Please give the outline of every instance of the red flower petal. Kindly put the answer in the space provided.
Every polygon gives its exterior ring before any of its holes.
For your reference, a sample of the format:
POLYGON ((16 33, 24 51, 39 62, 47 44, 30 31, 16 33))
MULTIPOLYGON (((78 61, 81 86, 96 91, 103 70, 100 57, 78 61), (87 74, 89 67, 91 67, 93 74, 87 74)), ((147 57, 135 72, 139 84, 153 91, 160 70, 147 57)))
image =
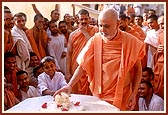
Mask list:
POLYGON ((63 106, 58 104, 57 104, 57 108, 63 106))
POLYGON ((77 102, 73 105, 75 106, 79 106, 80 102, 77 102))
POLYGON ((68 111, 68 109, 64 108, 60 109, 63 111, 68 111))
POLYGON ((42 108, 47 108, 47 103, 44 103, 42 106, 42 108))

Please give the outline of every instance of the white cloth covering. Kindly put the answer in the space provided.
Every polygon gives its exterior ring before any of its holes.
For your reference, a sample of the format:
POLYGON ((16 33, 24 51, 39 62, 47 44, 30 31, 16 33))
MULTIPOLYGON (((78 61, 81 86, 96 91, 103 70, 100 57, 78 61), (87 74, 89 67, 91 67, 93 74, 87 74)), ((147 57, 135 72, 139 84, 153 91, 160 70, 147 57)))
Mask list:
MULTIPOLYGON (((108 112, 114 113, 120 110, 116 107, 98 98, 94 96, 84 95, 75 94, 71 94, 70 99, 70 101, 76 102, 80 102, 80 105, 84 106, 86 110, 87 111, 82 111, 82 113, 83 113, 87 112, 86 113, 90 111, 95 112, 106 112, 110 113, 108 112)), ((33 112, 39 113, 40 111, 41 106, 45 103, 53 100, 54 99, 53 96, 47 95, 45 96, 35 97, 33 98, 29 98, 23 101, 6 111, 4 112, 7 113, 21 112, 24 113, 35 113, 33 112)), ((59 111, 58 112, 62 113, 65 111, 59 111)), ((46 113, 49 113, 49 111, 46 111, 46 113)), ((57 113, 57 111, 54 112, 57 113)), ((68 112, 67 110, 66 113, 68 112)), ((44 111, 43 112, 44 114, 44 111)))
POLYGON ((17 50, 16 61, 17 59, 17 65, 20 69, 25 70, 25 68, 27 68, 29 64, 30 58, 30 54, 28 53, 32 51, 32 49, 30 43, 24 31, 20 29, 15 26, 14 26, 11 31, 14 43, 12 49, 16 46, 17 50))

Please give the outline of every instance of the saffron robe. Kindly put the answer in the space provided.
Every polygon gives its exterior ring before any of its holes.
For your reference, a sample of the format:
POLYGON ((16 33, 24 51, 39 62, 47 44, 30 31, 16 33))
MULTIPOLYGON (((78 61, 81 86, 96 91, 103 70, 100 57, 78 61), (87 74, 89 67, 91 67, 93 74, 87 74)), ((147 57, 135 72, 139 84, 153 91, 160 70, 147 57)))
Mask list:
MULTIPOLYGON (((73 46, 72 50, 73 49, 72 56, 71 67, 70 65, 71 69, 71 74, 72 76, 78 66, 77 62, 76 60, 78 55, 87 42, 87 40, 81 31, 82 30, 76 29, 78 30, 75 30, 73 35, 75 36, 72 36, 72 48, 73 46)), ((72 89, 72 93, 85 94, 89 94, 90 96, 91 92, 90 94, 89 84, 86 76, 84 75, 72 89)), ((91 26, 89 25, 87 29, 87 32, 91 35, 89 36, 93 36, 97 31, 98 33, 98 28, 93 26, 91 26)))
POLYGON ((8 31, 4 29, 4 53, 7 52, 9 52, 11 49, 13 45, 13 41, 11 33, 11 30, 9 33, 8 31))
MULTIPOLYGON (((160 53, 156 52, 154 55, 154 93, 158 95, 164 99, 164 53, 160 53)), ((164 31, 163 31, 159 33, 158 40, 158 44, 160 45, 164 45, 164 31)))
MULTIPOLYGON (((95 34, 87 43, 79 55, 77 59, 78 64, 85 70, 88 76, 88 79, 90 83, 90 88, 93 95, 98 97, 112 104, 122 110, 126 110, 126 104, 128 104, 128 99, 132 92, 132 87, 134 76, 129 76, 129 71, 131 71, 133 67, 137 60, 142 59, 145 54, 145 49, 144 44, 133 36, 125 32, 118 30, 118 32, 117 37, 110 41, 106 39, 101 37, 100 33, 95 34)), ((141 79, 141 75, 139 75, 138 79, 140 80, 141 79)))
POLYGON ((132 25, 132 26, 135 30, 136 31, 138 32, 143 42, 145 40, 146 36, 146 34, 145 33, 139 25, 134 25, 136 24, 132 25))
POLYGON ((36 54, 39 58, 40 59, 41 59, 46 56, 47 47, 48 37, 46 32, 44 31, 46 30, 43 30, 39 32, 37 32, 35 27, 31 28, 31 29, 26 31, 26 34, 28 38, 31 45, 32 49, 36 54), (35 37, 36 35, 37 37, 37 38, 35 37))

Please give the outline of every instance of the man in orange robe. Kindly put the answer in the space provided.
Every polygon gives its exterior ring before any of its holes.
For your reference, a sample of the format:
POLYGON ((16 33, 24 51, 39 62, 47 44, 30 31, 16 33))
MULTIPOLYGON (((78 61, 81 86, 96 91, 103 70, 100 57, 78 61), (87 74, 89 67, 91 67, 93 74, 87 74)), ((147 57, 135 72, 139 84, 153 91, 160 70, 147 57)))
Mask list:
MULTIPOLYGON (((78 14, 79 18, 79 22, 80 24, 79 28, 70 34, 70 37, 68 43, 67 61, 66 78, 66 79, 68 83, 70 79, 74 73, 74 72, 78 66, 77 62, 76 61, 78 55, 87 42, 90 38, 92 36, 97 32, 98 32, 98 28, 93 26, 89 25, 89 12, 83 9, 81 10, 80 10, 78 14)), ((72 92, 74 93, 83 94, 89 94, 90 96, 91 92, 90 94, 89 84, 86 76, 84 75, 79 81, 73 88, 72 92)))
POLYGON ((106 9, 100 12, 98 19, 99 27, 99 33, 95 34, 87 43, 79 55, 77 61, 79 64, 72 78, 68 84, 68 86, 63 88, 56 92, 55 92, 54 96, 59 93, 63 91, 69 91, 80 78, 83 74, 87 74, 89 81, 92 94, 112 104, 117 107, 121 110, 133 110, 135 106, 136 102, 136 96, 138 89, 139 84, 141 80, 142 75, 141 60, 145 54, 145 49, 144 44, 133 36, 127 33, 123 32, 118 29, 119 25, 118 14, 115 10, 111 9, 106 9), (137 72, 133 77, 131 71, 137 72))
POLYGON ((17 66, 16 63, 16 59, 15 54, 14 54, 11 52, 6 52, 4 55, 4 76, 6 80, 6 83, 11 84, 13 87, 13 92, 17 98, 18 94, 17 93, 18 88, 17 81, 16 73, 19 69, 20 70, 17 66))
POLYGON ((46 56, 47 46, 48 39, 47 34, 43 28, 43 24, 44 20, 43 16, 40 14, 36 14, 34 18, 34 23, 35 23, 34 27, 29 30, 26 31, 26 34, 28 38, 31 45, 32 49, 36 54, 39 58, 40 59, 46 56))
MULTIPOLYGON (((143 39, 140 35, 135 29, 128 25, 128 19, 126 15, 125 14, 121 14, 119 17, 120 21, 120 26, 119 27, 121 30, 131 34, 131 35, 135 36, 135 37, 143 42, 144 41, 144 37, 143 39)), ((141 62, 142 68, 145 68, 147 65, 146 61, 147 63, 147 55, 145 55, 141 62)))
POLYGON ((11 29, 12 29, 14 25, 13 20, 13 16, 10 10, 7 6, 4 6, 4 52, 6 52, 11 51, 13 44, 13 39, 11 33, 11 29))
POLYGON ((131 26, 128 25, 128 20, 126 15, 125 14, 121 14, 119 17, 120 21, 120 26, 119 27, 121 30, 126 32, 129 33, 137 38, 142 41, 143 41, 143 38, 141 38, 138 32, 134 30, 131 26))
POLYGON ((144 32, 140 26, 135 24, 134 19, 135 21, 135 15, 131 15, 130 21, 129 25, 136 31, 138 32, 143 41, 144 41, 144 40, 146 36, 145 32, 144 32))
POLYGON ((164 16, 160 16, 158 19, 158 23, 160 27, 158 38, 158 46, 157 51, 154 55, 154 76, 155 74, 154 81, 154 92, 158 95, 164 99, 164 16))

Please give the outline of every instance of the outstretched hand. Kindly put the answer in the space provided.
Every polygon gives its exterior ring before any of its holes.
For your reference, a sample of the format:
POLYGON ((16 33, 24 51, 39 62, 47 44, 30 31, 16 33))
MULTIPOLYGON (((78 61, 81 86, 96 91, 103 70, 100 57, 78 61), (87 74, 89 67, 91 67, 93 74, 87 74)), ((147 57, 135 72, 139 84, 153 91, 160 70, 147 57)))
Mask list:
POLYGON ((64 92, 68 94, 69 96, 71 91, 71 87, 72 86, 68 85, 66 86, 65 86, 55 92, 53 96, 54 98, 57 94, 61 94, 61 92, 64 92))

